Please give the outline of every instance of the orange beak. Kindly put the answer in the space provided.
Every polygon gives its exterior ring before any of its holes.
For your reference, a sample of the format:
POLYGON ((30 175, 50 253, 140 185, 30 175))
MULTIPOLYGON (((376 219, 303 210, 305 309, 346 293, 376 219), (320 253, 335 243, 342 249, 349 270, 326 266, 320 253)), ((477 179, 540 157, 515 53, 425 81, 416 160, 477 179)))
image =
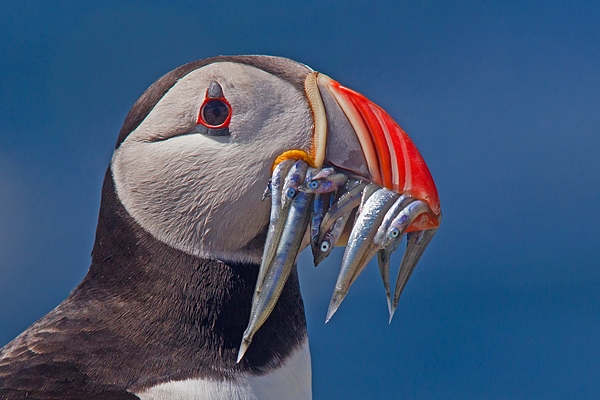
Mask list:
POLYGON ((361 94, 345 87, 323 74, 316 72, 306 80, 305 86, 315 117, 315 138, 311 152, 318 166, 329 164, 349 173, 369 180, 383 187, 425 202, 429 205, 430 211, 421 215, 407 228, 406 233, 439 227, 441 216, 439 196, 431 174, 422 156, 406 132, 380 107, 361 94), (320 96, 314 96, 316 88, 320 96))

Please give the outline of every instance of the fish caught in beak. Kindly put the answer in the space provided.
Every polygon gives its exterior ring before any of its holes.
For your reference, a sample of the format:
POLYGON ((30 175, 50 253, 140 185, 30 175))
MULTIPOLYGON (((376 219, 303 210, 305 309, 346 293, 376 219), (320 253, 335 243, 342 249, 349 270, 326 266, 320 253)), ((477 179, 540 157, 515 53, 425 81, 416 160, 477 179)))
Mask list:
POLYGON ((271 216, 259 274, 254 293, 249 323, 244 333, 238 356, 238 363, 250 345, 254 335, 271 313, 295 264, 300 251, 310 244, 316 265, 328 256, 335 245, 346 245, 340 270, 326 317, 326 322, 332 317, 347 294, 350 287, 372 258, 376 255, 385 289, 391 321, 402 291, 421 256, 441 223, 441 209, 436 187, 426 164, 410 138, 385 111, 362 95, 317 72, 310 73, 305 82, 305 91, 312 110, 314 125, 312 145, 310 149, 293 149, 282 154, 274 161, 273 172, 264 197, 271 200, 271 216), (398 248, 404 234, 407 234, 407 245, 400 267, 393 296, 390 286, 390 255, 398 248))

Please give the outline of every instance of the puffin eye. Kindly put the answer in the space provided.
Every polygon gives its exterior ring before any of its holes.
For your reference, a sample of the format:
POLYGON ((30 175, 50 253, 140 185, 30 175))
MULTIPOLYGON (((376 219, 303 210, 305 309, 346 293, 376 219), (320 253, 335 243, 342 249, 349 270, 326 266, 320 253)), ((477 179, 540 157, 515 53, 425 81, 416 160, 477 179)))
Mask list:
POLYGON ((204 104, 201 111, 203 121, 209 126, 218 127, 226 121, 229 116, 229 109, 226 103, 218 99, 214 99, 216 100, 211 100, 204 104))
POLYGON ((202 133, 212 136, 225 136, 230 134, 228 127, 232 113, 231 106, 225 98, 221 87, 218 82, 212 81, 207 90, 205 98, 199 113, 197 124, 203 126, 202 133))

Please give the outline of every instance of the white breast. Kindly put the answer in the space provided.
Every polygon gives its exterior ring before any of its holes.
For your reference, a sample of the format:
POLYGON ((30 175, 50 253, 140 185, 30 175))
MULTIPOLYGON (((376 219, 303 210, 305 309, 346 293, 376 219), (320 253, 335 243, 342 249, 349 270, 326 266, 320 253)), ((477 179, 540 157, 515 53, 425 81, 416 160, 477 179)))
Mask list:
POLYGON ((279 368, 270 373, 260 376, 243 375, 235 380, 221 381, 197 379, 191 379, 164 383, 135 394, 142 400, 308 400, 312 399, 311 378, 311 364, 308 340, 279 368))

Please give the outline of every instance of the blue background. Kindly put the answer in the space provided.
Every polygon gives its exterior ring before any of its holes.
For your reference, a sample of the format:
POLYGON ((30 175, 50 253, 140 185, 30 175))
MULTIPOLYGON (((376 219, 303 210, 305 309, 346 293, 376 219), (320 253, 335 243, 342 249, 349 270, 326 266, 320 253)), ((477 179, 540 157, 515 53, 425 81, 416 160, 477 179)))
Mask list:
POLYGON ((315 270, 307 253, 302 255, 300 270, 311 339, 315 399, 372 398, 440 399, 589 398, 600 397, 600 259, 598 223, 600 219, 600 6, 595 2, 497 2, 486 4, 446 1, 328 2, 310 1, 176 2, 107 1, 95 3, 4 1, 0 8, 0 343, 5 344, 63 300, 88 271, 103 178, 123 118, 139 95, 160 76, 183 63, 219 54, 269 54, 286 56, 305 63, 365 95, 388 111, 412 137, 429 165, 440 192, 445 221, 410 280, 391 326, 387 322, 387 307, 375 262, 356 281, 337 314, 326 326, 323 322, 340 263, 340 250, 315 270))

